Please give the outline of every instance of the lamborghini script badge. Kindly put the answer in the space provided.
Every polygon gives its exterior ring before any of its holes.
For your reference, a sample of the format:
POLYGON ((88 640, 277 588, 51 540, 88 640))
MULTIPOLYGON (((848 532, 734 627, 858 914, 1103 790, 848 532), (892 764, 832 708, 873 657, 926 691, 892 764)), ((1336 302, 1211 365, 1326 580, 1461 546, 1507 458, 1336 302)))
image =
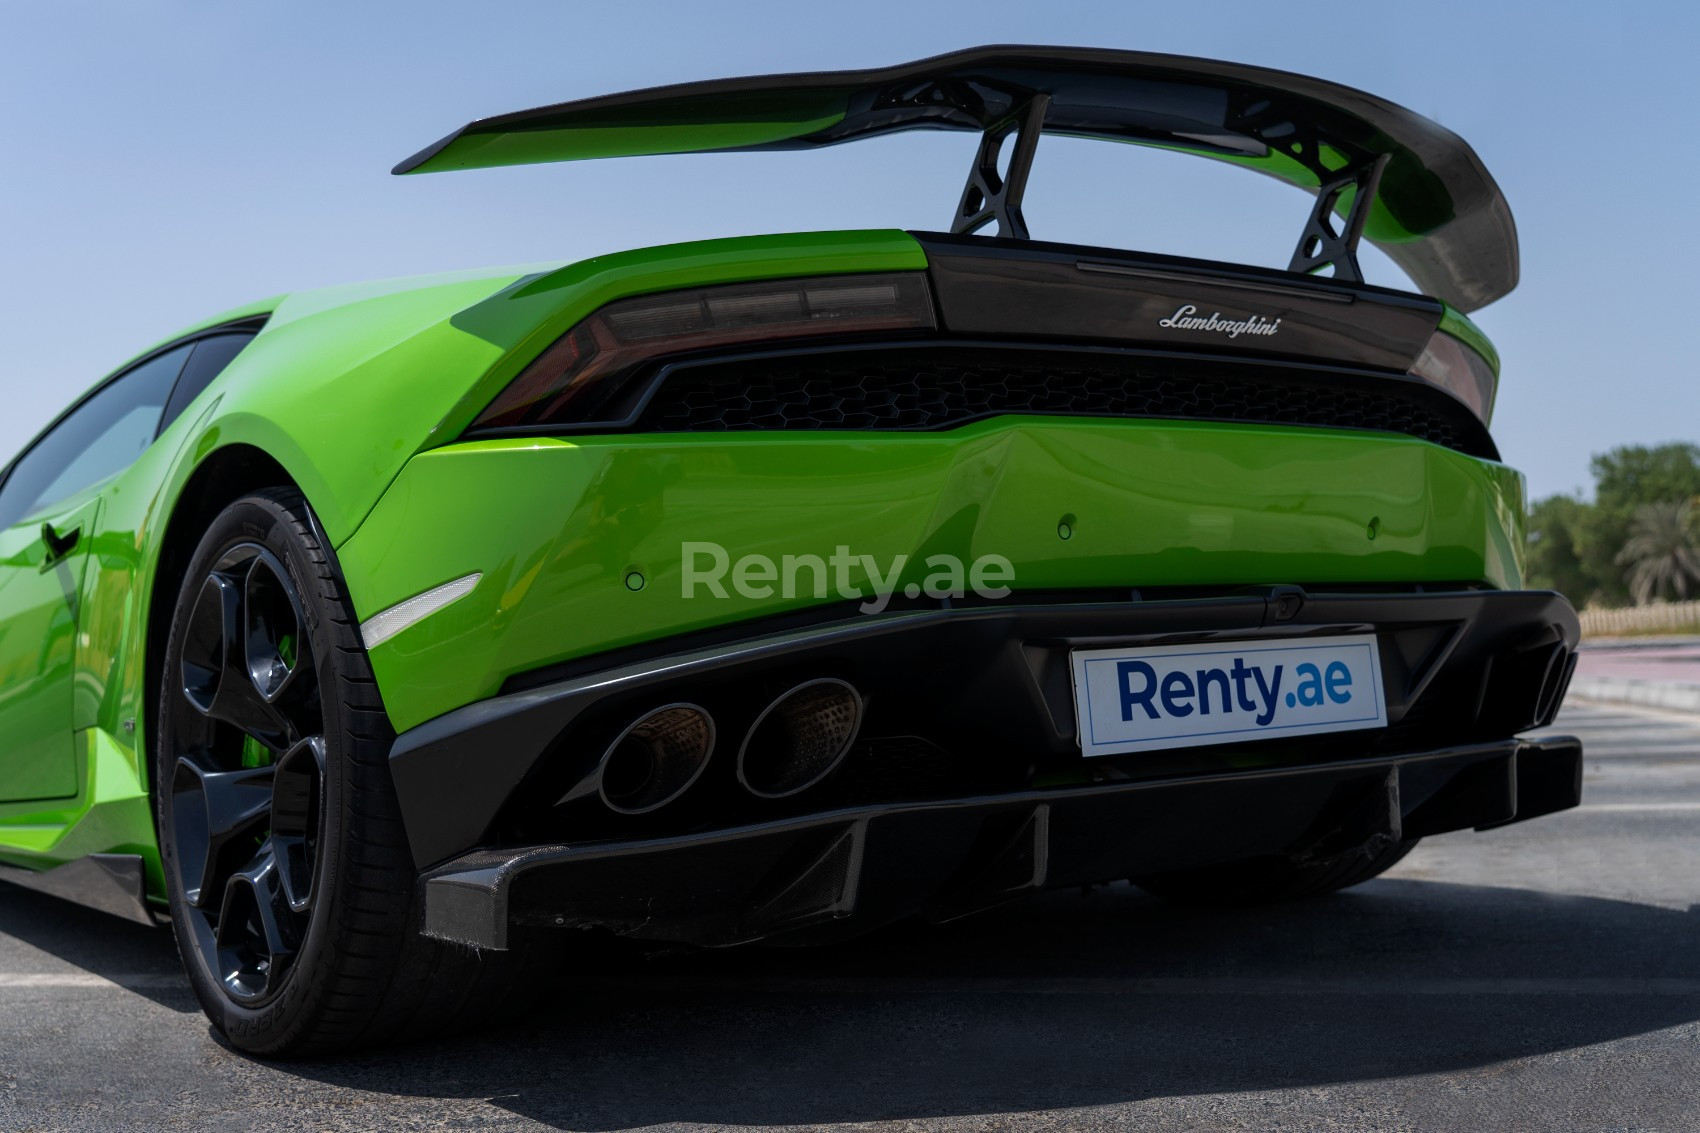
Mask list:
POLYGON ((1158 321, 1158 325, 1164 328, 1224 333, 1231 339, 1243 334, 1272 336, 1278 333, 1281 319, 1268 320, 1256 314, 1244 319, 1223 319, 1219 313, 1213 313, 1206 317, 1197 315, 1198 308, 1192 304, 1184 304, 1177 309, 1174 314, 1158 321))

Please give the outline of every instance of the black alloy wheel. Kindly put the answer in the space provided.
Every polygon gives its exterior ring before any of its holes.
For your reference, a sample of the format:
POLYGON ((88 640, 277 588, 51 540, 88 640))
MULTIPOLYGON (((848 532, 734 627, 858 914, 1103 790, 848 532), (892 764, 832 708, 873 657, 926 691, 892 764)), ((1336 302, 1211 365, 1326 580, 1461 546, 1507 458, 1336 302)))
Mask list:
POLYGON ((176 758, 169 785, 177 883, 189 908, 194 943, 231 998, 255 1006, 275 997, 304 940, 313 909, 320 834, 324 824, 325 746, 322 694, 305 633, 300 594, 276 556, 258 543, 244 542, 224 551, 203 579, 184 628, 180 668, 183 699, 192 711, 175 713, 169 739, 176 758))
POLYGON ((418 868, 412 858, 387 762, 393 735, 340 572, 303 497, 294 490, 277 487, 237 499, 214 519, 184 572, 162 663, 151 741, 160 849, 178 947, 197 997, 212 1023, 234 1047, 263 1056, 318 1054, 465 1027, 491 1015, 507 1001, 529 951, 477 952, 428 938, 420 930, 418 868))

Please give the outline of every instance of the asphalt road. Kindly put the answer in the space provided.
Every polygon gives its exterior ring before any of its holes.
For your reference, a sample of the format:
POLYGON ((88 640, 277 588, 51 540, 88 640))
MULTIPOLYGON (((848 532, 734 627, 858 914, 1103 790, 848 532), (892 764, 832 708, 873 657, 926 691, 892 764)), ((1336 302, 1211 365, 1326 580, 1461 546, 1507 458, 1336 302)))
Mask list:
POLYGON ((903 928, 826 952, 750 951, 609 963, 540 1002, 530 1020, 472 1037, 317 1063, 260 1064, 233 1053, 213 1038, 185 985, 169 937, 0 884, 0 1129, 610 1129, 707 1126, 912 1128, 1689 1130, 1700 1128, 1700 718, 1573 706, 1560 722, 1588 742, 1587 803, 1581 810, 1493 832, 1431 838, 1386 878, 1333 898, 1250 912, 1176 911, 1126 888, 1050 895, 944 929, 903 928))

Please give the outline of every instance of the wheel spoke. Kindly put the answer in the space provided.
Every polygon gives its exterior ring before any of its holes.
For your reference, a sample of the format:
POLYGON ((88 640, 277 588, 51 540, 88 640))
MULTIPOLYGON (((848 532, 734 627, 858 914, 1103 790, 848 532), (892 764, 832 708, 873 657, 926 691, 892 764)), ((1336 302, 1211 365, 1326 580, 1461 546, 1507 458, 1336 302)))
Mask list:
POLYGON ((308 684, 300 677, 311 669, 311 650, 305 647, 304 623, 297 594, 282 565, 268 553, 262 552, 253 559, 244 582, 244 661, 253 687, 267 704, 276 705, 283 702, 295 686, 308 684))
POLYGON ((217 877, 228 848, 239 838, 258 835, 272 806, 273 766, 230 771, 207 771, 188 757, 179 757, 173 781, 172 819, 179 877, 187 903, 200 908, 207 897, 216 896, 217 877))
POLYGON ((186 626, 181 677, 185 696, 198 713, 249 733, 275 749, 285 748, 294 738, 288 716, 256 685, 248 659, 245 578, 217 569, 206 578, 186 626))
POLYGON ((264 994, 277 985, 294 953, 294 942, 278 915, 275 859, 268 849, 259 854, 248 867, 233 874, 226 884, 215 938, 223 981, 235 997, 253 998, 264 994))
POLYGON ((323 805, 325 750, 323 736, 311 736, 295 745, 277 762, 272 790, 271 813, 272 847, 282 894, 292 912, 299 914, 310 911, 313 893, 313 880, 323 805))

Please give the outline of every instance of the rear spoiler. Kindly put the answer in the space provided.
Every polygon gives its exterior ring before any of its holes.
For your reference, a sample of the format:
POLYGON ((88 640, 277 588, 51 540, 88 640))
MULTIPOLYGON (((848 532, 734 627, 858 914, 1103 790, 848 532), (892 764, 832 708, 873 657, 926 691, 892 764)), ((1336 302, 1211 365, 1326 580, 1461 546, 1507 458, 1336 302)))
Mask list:
POLYGON ((1100 49, 1001 46, 975 48, 884 69, 737 78, 668 86, 571 102, 475 121, 396 166, 397 174, 653 154, 806 149, 911 129, 969 130, 983 136, 951 229, 962 234, 996 223, 1000 238, 1028 239, 1020 201, 1041 132, 1174 149, 1239 164, 1304 188, 1318 196, 1288 269, 1308 273, 1332 266, 1335 279, 1362 281, 1355 253, 1361 236, 1382 249, 1423 291, 1464 312, 1473 311, 1511 292, 1518 280, 1518 249, 1514 223, 1502 193, 1471 147, 1451 131, 1400 106, 1349 87, 1277 70, 1181 56, 1100 49), (1014 137, 1007 171, 998 173, 1000 148, 1014 137))

